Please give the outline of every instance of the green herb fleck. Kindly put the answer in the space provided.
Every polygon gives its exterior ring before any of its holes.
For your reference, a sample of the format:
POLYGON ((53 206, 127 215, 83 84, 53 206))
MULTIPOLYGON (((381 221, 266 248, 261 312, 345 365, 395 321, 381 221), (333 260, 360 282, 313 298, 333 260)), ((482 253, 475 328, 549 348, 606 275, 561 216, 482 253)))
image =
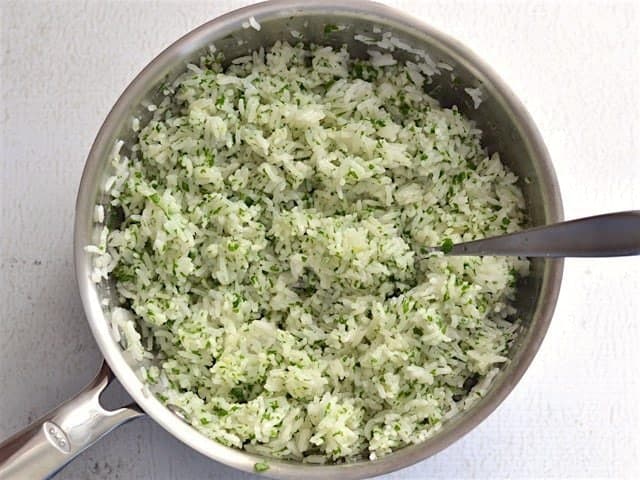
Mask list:
POLYGON ((363 80, 368 81, 375 80, 378 75, 378 70, 374 67, 360 62, 356 62, 353 66, 353 73, 354 77, 363 80))
POLYGON ((324 28, 324 34, 327 35, 339 30, 338 26, 333 24, 326 24, 324 28))
POLYGON ((215 160, 213 152, 210 149, 206 148, 204 150, 205 160, 207 164, 209 167, 213 167, 215 164, 215 160))
POLYGON ((268 463, 264 462, 259 462, 254 464, 254 469, 257 472, 263 472, 269 470, 270 466, 268 463))
POLYGON ((467 177, 467 173, 465 172, 461 172, 453 177, 453 183, 456 184, 461 184, 467 177))
POLYGON ((453 247, 453 241, 449 238, 445 238, 441 245, 441 251, 446 254, 452 251, 453 247))
POLYGON ((130 282, 135 281, 136 278, 135 275, 125 270, 126 269, 116 267, 112 274, 116 281, 121 282, 130 282))
POLYGON ((244 392, 243 388, 239 387, 235 387, 230 390, 231 395, 234 397, 237 402, 244 402, 245 400, 244 392))
POLYGON ((234 311, 238 311, 239 307, 239 306, 245 299, 243 296, 236 293, 234 293, 234 299, 232 304, 233 306, 234 311))
POLYGON ((410 304, 409 300, 404 300, 402 304, 402 309, 405 314, 409 312, 410 308, 410 304))

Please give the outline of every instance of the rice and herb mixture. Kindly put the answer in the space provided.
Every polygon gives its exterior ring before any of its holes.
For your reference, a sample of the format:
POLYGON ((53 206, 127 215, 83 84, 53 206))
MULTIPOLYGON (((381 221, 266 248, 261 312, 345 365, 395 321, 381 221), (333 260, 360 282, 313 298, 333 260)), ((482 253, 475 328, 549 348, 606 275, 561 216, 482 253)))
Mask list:
MULTIPOLYGON (((281 43, 235 60, 225 69, 212 53, 164 89, 165 100, 151 108, 153 118, 144 126, 133 120, 138 139, 126 156, 115 150, 112 160, 114 173, 105 186, 112 197, 106 211, 122 213, 121 225, 103 229, 101 240, 87 250, 94 253, 95 282, 114 277, 120 304, 111 306, 112 329, 152 391, 202 433, 224 444, 275 457, 317 462, 375 458, 433 435, 444 421, 462 411, 483 395, 506 355, 517 325, 513 301, 516 277, 528 274, 528 262, 523 259, 454 257, 426 253, 426 248, 518 230, 523 221, 523 198, 513 174, 480 146, 481 132, 455 108, 443 108, 424 92, 432 70, 418 64, 399 65, 387 54, 373 53, 370 60, 352 60, 346 50, 281 43)), ((105 214, 97 207, 98 222, 105 214)))

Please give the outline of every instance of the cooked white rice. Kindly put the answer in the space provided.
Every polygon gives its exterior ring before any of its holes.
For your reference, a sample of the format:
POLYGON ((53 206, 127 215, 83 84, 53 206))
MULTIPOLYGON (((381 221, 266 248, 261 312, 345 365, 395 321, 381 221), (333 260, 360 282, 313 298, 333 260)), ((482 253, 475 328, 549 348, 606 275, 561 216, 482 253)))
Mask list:
POLYGON ((476 109, 481 105, 481 104, 483 100, 483 96, 482 91, 480 88, 465 88, 464 91, 469 95, 473 102, 475 110, 476 109))
POLYGON ((225 70, 209 55, 169 86, 147 125, 135 123, 138 141, 125 157, 117 144, 112 159, 114 174, 105 185, 111 196, 108 215, 121 210, 124 220, 107 234, 106 227, 89 251, 94 255, 94 281, 115 277, 121 306, 111 311, 113 332, 152 390, 164 403, 178 408, 195 428, 221 443, 270 456, 316 462, 352 460, 366 455, 374 459, 402 446, 423 441, 484 394, 506 356, 517 325, 512 305, 516 275, 527 275, 528 261, 513 258, 420 256, 426 247, 518 230, 523 220, 523 199, 514 175, 480 146, 481 132, 454 108, 444 109, 422 89, 436 65, 397 64, 389 54, 372 53, 372 61, 351 60, 346 50, 279 44, 235 61, 225 70))

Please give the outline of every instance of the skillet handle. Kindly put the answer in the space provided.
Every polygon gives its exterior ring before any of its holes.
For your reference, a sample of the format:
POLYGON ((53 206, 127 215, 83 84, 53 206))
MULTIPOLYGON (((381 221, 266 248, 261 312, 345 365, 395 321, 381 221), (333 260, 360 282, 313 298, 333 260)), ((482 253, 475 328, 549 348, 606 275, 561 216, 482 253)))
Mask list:
POLYGON ((112 411, 105 410, 100 403, 100 395, 115 377, 107 364, 103 362, 101 369, 93 380, 78 394, 26 428, 0 444, 0 480, 35 480, 51 478, 70 461, 104 435, 119 425, 145 414, 135 404, 112 411))

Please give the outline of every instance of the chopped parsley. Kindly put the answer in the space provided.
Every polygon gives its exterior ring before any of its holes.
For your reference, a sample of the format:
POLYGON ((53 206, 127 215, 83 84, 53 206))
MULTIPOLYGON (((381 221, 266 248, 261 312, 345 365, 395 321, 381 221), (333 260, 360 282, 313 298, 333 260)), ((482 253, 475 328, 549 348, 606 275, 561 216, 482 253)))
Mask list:
POLYGON ((254 470, 257 472, 264 472, 268 470, 269 470, 270 466, 268 463, 264 462, 259 462, 254 464, 254 470))
POLYGON ((338 26, 334 24, 326 24, 324 27, 324 34, 327 35, 339 30, 338 26))
POLYGON ((452 240, 449 238, 445 238, 440 247, 441 251, 446 254, 451 252, 453 248, 454 244, 452 240))

